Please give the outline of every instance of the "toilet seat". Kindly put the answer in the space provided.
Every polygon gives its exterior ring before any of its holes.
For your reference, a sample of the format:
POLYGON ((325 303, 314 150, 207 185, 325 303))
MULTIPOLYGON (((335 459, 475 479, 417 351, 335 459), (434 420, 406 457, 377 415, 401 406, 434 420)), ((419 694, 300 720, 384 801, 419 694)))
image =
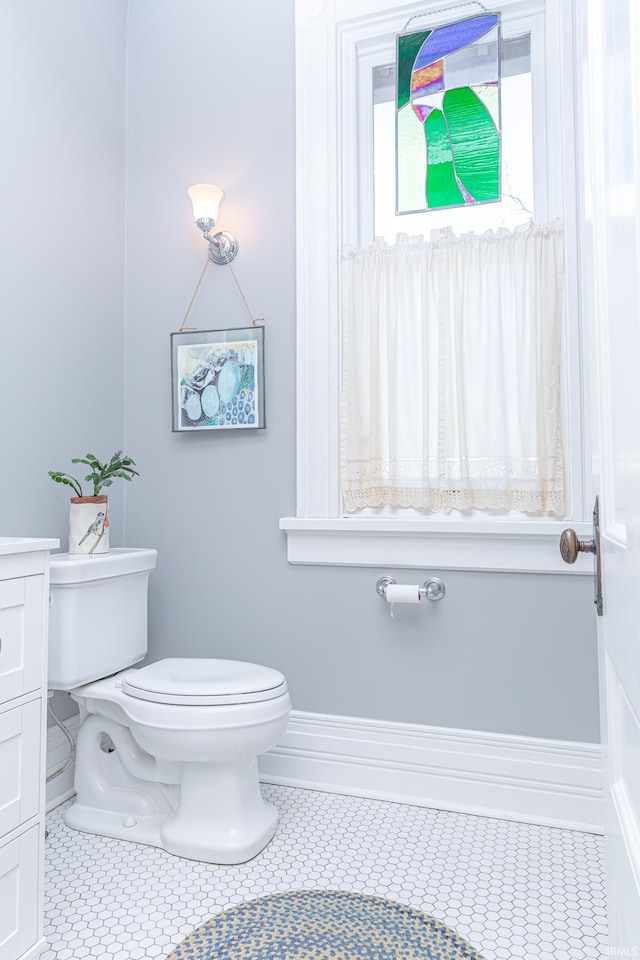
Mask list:
POLYGON ((139 669, 128 671, 122 682, 122 691, 132 697, 157 703, 180 705, 207 706, 261 702, 280 697, 288 691, 284 677, 279 671, 256 664, 230 660, 187 658, 168 658, 139 669))

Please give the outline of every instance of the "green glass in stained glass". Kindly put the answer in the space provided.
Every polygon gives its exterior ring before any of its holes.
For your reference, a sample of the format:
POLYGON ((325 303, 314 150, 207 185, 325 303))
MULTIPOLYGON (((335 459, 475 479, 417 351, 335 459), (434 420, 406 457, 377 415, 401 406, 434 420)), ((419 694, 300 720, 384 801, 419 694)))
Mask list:
POLYGON ((433 31, 428 30, 398 37, 397 88, 397 110, 410 101, 411 83, 411 75, 416 57, 424 42, 433 31))
POLYGON ((427 145, 427 166, 426 189, 427 202, 430 208, 458 205, 464 201, 456 180, 451 145, 443 113, 439 110, 433 110, 426 120, 424 126, 427 145))
POLYGON ((444 93, 443 104, 457 178, 469 195, 479 202, 497 201, 500 196, 499 171, 499 136, 492 119, 487 109, 471 88, 461 88, 444 93))

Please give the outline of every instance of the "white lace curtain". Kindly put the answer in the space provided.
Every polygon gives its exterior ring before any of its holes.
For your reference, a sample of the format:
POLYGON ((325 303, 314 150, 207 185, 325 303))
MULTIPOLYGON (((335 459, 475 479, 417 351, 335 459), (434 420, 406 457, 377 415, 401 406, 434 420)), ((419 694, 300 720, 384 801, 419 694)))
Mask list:
POLYGON ((421 238, 399 237, 396 246, 379 240, 366 250, 346 248, 343 254, 343 376, 341 418, 341 487, 346 510, 391 505, 433 511, 474 508, 560 515, 564 514, 564 486, 560 407, 561 359, 564 292, 563 233, 560 221, 478 236, 450 237, 426 244, 421 238))

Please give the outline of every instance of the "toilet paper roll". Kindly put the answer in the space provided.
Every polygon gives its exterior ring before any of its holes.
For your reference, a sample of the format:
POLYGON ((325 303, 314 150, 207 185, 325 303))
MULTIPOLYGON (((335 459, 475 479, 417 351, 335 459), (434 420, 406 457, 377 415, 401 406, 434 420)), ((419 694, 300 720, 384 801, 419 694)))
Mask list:
POLYGON ((416 603, 420 601, 419 584, 389 584, 386 589, 386 600, 390 603, 416 603))

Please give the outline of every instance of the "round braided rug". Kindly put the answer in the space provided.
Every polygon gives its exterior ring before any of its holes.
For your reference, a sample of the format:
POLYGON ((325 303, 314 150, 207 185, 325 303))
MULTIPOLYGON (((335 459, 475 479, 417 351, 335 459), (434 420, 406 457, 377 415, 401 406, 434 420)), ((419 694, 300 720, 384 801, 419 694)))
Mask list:
POLYGON ((197 928, 171 952, 167 960, 483 960, 473 947, 440 921, 406 905, 380 898, 345 891, 301 890, 263 897, 226 910, 197 928))

